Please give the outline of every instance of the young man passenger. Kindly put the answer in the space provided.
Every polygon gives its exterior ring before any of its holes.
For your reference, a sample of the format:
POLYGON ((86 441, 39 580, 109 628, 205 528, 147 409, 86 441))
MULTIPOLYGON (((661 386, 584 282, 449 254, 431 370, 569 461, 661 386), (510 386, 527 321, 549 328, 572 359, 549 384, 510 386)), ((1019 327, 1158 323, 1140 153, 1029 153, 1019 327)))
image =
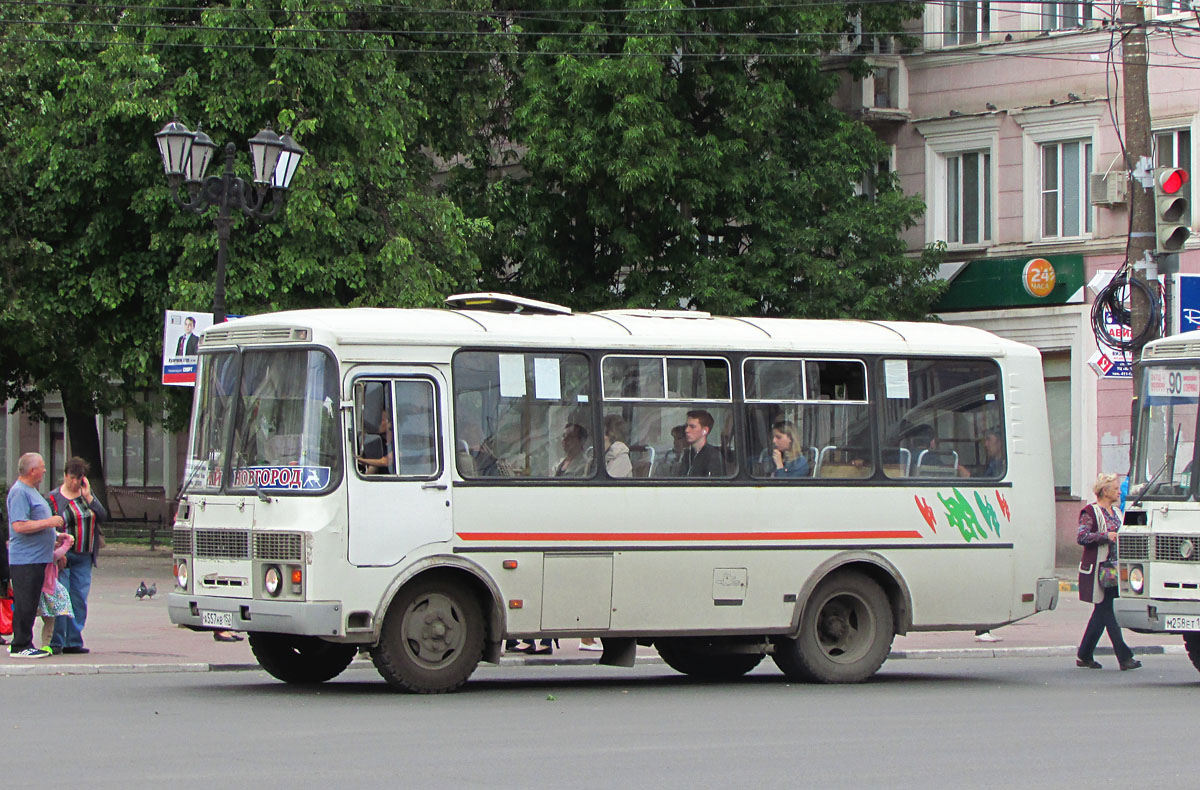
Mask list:
POLYGON ((687 411, 684 435, 689 447, 683 454, 678 466, 678 475, 684 477, 708 477, 724 475, 724 464, 720 451, 715 447, 708 444, 707 439, 714 426, 714 420, 711 414, 705 410, 687 411))

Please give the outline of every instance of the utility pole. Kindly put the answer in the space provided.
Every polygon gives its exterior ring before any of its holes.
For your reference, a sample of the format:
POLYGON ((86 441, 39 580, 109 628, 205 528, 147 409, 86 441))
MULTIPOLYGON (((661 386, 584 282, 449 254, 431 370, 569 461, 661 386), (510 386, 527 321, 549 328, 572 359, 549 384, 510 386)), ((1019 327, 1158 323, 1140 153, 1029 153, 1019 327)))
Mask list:
MULTIPOLYGON (((1148 272, 1146 265, 1154 260, 1153 255, 1156 243, 1153 189, 1147 189, 1132 175, 1144 158, 1148 163, 1149 172, 1153 173, 1151 119, 1149 103, 1148 72, 1148 51, 1143 4, 1135 0, 1124 0, 1121 5, 1122 57, 1124 84, 1124 106, 1126 167, 1131 176, 1129 208, 1131 215, 1128 249, 1129 277, 1146 283, 1150 278, 1157 279, 1157 271, 1148 272)), ((1135 337, 1141 334, 1151 318, 1151 307, 1144 288, 1130 288, 1130 329, 1135 337)), ((1131 413, 1130 471, 1134 461, 1132 455, 1137 424, 1141 378, 1135 367, 1131 413)), ((1144 342, 1156 338, 1158 331, 1156 326, 1142 341, 1131 349, 1131 363, 1139 362, 1144 342)))

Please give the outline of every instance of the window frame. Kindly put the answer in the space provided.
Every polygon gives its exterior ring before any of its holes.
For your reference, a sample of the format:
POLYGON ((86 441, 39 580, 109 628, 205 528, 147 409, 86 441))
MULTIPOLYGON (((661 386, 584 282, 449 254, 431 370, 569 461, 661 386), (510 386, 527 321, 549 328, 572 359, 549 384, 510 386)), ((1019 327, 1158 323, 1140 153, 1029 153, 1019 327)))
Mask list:
POLYGON ((925 192, 927 207, 925 214, 925 240, 927 244, 943 242, 951 249, 979 249, 994 245, 998 242, 997 208, 999 132, 1002 120, 998 114, 972 117, 940 119, 917 124, 917 130, 925 139, 925 192), (949 241, 949 220, 950 198, 948 184, 948 159, 970 153, 984 153, 988 155, 988 177, 986 187, 989 193, 985 202, 987 221, 983 226, 990 230, 991 238, 968 244, 949 241))
POLYGON ((1041 2, 1039 10, 1039 28, 1044 33, 1053 33, 1080 30, 1095 26, 1097 22, 1094 4, 1091 0, 1081 0, 1077 2, 1041 2), (1062 24, 1060 20, 1064 19, 1063 6, 1077 6, 1079 20, 1077 24, 1062 24))
MULTIPOLYGON (((1096 149, 1095 142, 1099 137, 1099 124, 1106 107, 1102 102, 1083 102, 1049 107, 1039 107, 1012 112, 1011 117, 1022 127, 1023 225, 1023 240, 1037 244, 1075 244, 1093 239, 1096 225, 1095 208, 1091 206, 1086 191, 1082 193, 1090 219, 1088 223, 1094 229, 1084 235, 1067 237, 1042 237, 1041 171, 1042 167, 1041 144, 1084 141, 1092 144, 1093 158, 1096 149)), ((1085 186, 1091 180, 1084 174, 1085 186)))
POLYGON ((991 2, 987 0, 949 0, 942 4, 940 26, 936 29, 940 36, 940 46, 945 47, 968 46, 989 42, 991 38, 992 21, 991 16, 991 2), (974 7, 976 23, 970 30, 964 30, 961 25, 962 10, 968 7, 974 7), (949 18, 952 9, 959 23, 956 30, 951 31, 949 18), (961 40, 964 35, 972 36, 974 40, 966 41, 961 40), (956 40, 950 40, 951 36, 956 40))
POLYGON ((1041 216, 1038 238, 1043 241, 1062 241, 1092 238, 1094 231, 1094 211, 1091 204, 1090 173, 1094 163, 1094 145, 1090 139, 1081 138, 1042 142, 1038 146, 1039 188, 1038 201, 1041 216), (1066 203, 1068 167, 1068 157, 1065 153, 1065 146, 1079 146, 1075 163, 1077 174, 1076 193, 1078 204, 1069 215, 1066 203), (1055 234, 1048 233, 1046 225, 1047 199, 1051 195, 1055 195, 1055 234), (1055 184, 1052 189, 1047 188, 1047 155, 1051 150, 1055 151, 1054 176, 1055 184), (1080 232, 1072 234, 1065 233, 1069 218, 1078 224, 1080 232))
POLYGON ((733 361, 729 357, 706 355, 649 353, 644 354, 628 353, 602 353, 599 359, 599 398, 600 402, 622 403, 627 402, 650 403, 705 403, 728 404, 734 403, 733 361), (659 359, 662 363, 664 397, 642 396, 635 397, 615 395, 610 398, 605 391, 604 365, 607 360, 616 358, 635 359, 659 359), (668 388, 669 378, 667 364, 668 360, 699 361, 719 361, 725 363, 728 383, 728 397, 724 399, 714 398, 672 397, 668 388))
MULTIPOLYGON (((877 401, 874 440, 877 444, 877 454, 880 459, 878 474, 892 485, 908 482, 923 485, 937 485, 937 481, 955 481, 956 485, 1008 486, 1012 484, 1008 478, 1012 470, 1012 459, 1009 447, 1004 368, 996 357, 962 355, 944 356, 889 354, 878 354, 874 361, 874 373, 881 379, 885 378, 884 366, 888 360, 903 360, 909 363, 936 363, 941 362, 987 364, 994 369, 997 381, 996 400, 1000 418, 994 427, 999 430, 1005 452, 1005 467, 1001 476, 921 476, 889 477, 884 469, 883 454, 892 445, 885 445, 886 433, 893 425, 888 415, 886 391, 877 401)), ((982 443, 989 428, 985 428, 973 441, 982 443)), ((916 464, 917 458, 910 458, 910 463, 916 464)), ((961 458, 958 466, 963 466, 961 458)))
POLYGON ((368 482, 426 481, 440 479, 445 469, 445 462, 443 450, 444 427, 438 383, 432 376, 400 373, 392 374, 379 372, 358 374, 350 380, 354 420, 351 430, 353 434, 355 460, 353 466, 357 479, 368 482), (399 381, 421 382, 429 385, 434 418, 433 422, 435 470, 428 474, 404 474, 400 472, 399 454, 400 444, 397 417, 397 403, 395 386, 399 381), (386 472, 365 473, 359 469, 357 435, 361 415, 358 409, 357 392, 359 386, 366 383, 383 383, 389 388, 391 399, 390 416, 393 446, 393 460, 398 471, 394 474, 386 472))

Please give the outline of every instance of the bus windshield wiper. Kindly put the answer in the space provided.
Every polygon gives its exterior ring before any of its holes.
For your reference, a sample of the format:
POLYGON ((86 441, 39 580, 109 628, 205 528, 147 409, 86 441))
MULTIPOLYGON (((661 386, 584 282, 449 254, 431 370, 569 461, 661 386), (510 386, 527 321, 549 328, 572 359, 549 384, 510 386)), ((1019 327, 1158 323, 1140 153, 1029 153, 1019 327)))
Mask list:
POLYGON ((1175 430, 1172 450, 1164 459, 1163 463, 1147 483, 1146 483, 1133 501, 1129 503, 1128 507, 1134 507, 1138 505, 1142 499, 1156 489, 1155 485, 1162 473, 1170 466, 1173 470, 1174 460, 1176 453, 1181 432, 1181 426, 1175 430))

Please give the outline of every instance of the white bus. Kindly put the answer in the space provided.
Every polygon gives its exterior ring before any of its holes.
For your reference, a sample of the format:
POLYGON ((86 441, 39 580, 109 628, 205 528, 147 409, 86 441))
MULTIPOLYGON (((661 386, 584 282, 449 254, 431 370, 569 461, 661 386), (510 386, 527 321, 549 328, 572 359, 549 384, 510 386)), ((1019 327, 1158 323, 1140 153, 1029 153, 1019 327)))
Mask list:
POLYGON ((175 591, 168 597, 171 621, 188 626, 243 630, 263 668, 282 681, 313 684, 336 677, 363 649, 393 689, 445 692, 462 686, 480 661, 498 662, 507 638, 601 637, 601 664, 632 666, 637 645, 652 645, 672 668, 709 679, 744 675, 769 654, 788 677, 823 682, 862 682, 881 667, 898 632, 996 627, 1056 606, 1052 476, 1039 352, 978 330, 936 324, 714 317, 700 312, 618 310, 576 315, 566 308, 495 293, 448 298, 449 309, 330 309, 259 315, 212 327, 202 338, 186 483, 174 526, 175 591))
POLYGON ((1153 341, 1144 348, 1140 365, 1142 381, 1138 404, 1136 436, 1130 480, 1130 497, 1117 543, 1119 559, 1119 598, 1113 602, 1118 623, 1140 633, 1180 633, 1192 663, 1200 670, 1200 503, 1193 471, 1197 446, 1197 413, 1200 402, 1200 332, 1189 332, 1153 341))

